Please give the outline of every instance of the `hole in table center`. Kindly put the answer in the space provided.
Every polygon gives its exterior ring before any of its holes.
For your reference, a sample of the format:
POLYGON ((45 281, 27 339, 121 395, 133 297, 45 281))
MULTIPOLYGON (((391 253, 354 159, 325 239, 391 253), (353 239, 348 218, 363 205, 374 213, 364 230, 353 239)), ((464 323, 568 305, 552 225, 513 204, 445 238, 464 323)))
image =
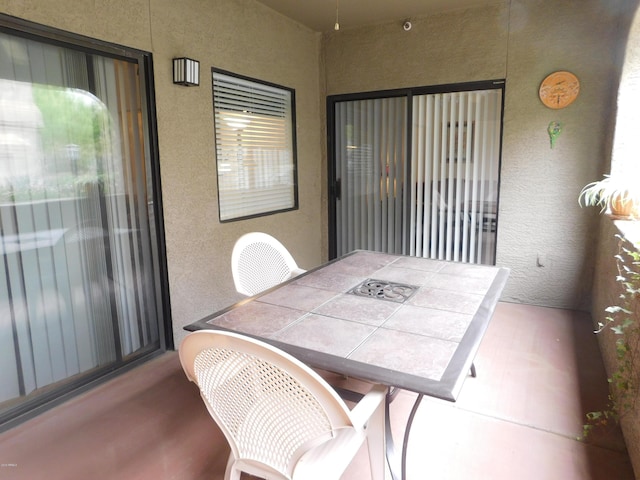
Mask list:
POLYGON ((349 294, 377 299, 390 301, 398 303, 403 303, 407 300, 417 291, 419 287, 411 285, 375 279, 368 279, 347 292, 349 294))

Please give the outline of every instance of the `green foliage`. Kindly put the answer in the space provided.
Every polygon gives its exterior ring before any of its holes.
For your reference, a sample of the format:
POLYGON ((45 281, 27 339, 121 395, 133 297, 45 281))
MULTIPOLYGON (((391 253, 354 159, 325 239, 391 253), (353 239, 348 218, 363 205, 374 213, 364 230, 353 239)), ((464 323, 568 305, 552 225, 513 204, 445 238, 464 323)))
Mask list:
POLYGON ((38 162, 41 166, 37 173, 26 171, 22 174, 16 174, 9 183, 0 186, 0 202, 15 202, 74 197, 83 185, 98 182, 101 175, 101 164, 110 154, 111 129, 112 125, 110 116, 106 107, 101 101, 88 92, 76 89, 34 84, 32 88, 34 105, 40 114, 40 121, 37 127, 37 145, 30 144, 27 153, 30 162, 38 162))
POLYGON ((601 208, 601 213, 605 212, 614 197, 619 197, 623 205, 638 201, 640 196, 636 179, 625 176, 613 177, 605 174, 603 179, 590 183, 583 188, 579 195, 578 199, 580 206, 597 206, 601 208))
POLYGON ((81 163, 103 153, 105 148, 103 128, 108 118, 105 114, 105 109, 103 103, 89 93, 79 90, 33 85, 34 100, 42 115, 43 127, 41 133, 44 151, 54 151, 72 144, 80 146, 81 163))
POLYGON ((586 438, 596 426, 608 426, 612 421, 618 423, 622 417, 634 410, 638 399, 638 389, 640 385, 639 370, 636 363, 640 348, 640 326, 638 322, 640 315, 640 243, 630 248, 628 240, 617 234, 619 254, 615 256, 618 272, 616 279, 620 286, 622 292, 619 296, 619 305, 610 306, 605 309, 608 314, 605 318, 605 322, 599 322, 595 333, 599 333, 608 328, 617 336, 615 346, 617 361, 617 369, 608 380, 610 385, 610 392, 607 408, 601 411, 590 412, 586 415, 587 423, 584 427, 583 435, 586 438))

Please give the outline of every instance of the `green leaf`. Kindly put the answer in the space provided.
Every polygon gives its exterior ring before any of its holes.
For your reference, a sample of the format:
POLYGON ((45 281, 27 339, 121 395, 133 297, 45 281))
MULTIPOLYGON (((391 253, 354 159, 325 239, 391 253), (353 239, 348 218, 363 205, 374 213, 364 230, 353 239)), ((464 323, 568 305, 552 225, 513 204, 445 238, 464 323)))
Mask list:
POLYGON ((586 414, 587 418, 591 421, 594 421, 599 419, 603 417, 603 412, 599 411, 595 411, 593 412, 589 412, 586 414))

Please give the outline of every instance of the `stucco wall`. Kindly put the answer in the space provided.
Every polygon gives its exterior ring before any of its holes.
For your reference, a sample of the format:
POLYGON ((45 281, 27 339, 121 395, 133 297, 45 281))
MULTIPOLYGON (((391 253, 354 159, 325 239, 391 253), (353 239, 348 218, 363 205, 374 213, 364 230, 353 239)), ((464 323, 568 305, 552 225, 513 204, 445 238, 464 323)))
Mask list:
POLYGON ((398 22, 353 29, 344 24, 340 31, 321 36, 251 0, 105 0, 90 2, 67 0, 0 0, 0 12, 92 37, 149 51, 153 54, 163 199, 173 325, 177 342, 184 334, 182 327, 239 299, 232 286, 229 259, 234 240, 245 231, 261 230, 273 233, 285 243, 303 268, 311 268, 326 258, 326 177, 324 95, 502 78, 506 78, 503 154, 497 250, 497 263, 513 270, 503 298, 518 302, 579 309, 589 308, 597 216, 593 209, 579 209, 576 199, 582 186, 603 174, 610 150, 613 113, 619 73, 617 53, 627 37, 623 20, 637 1, 563 0, 518 0, 413 19, 413 28, 407 33, 398 22), (211 91, 208 73, 211 65, 296 89, 300 210, 241 222, 222 224, 218 222, 211 91), (537 99, 538 84, 550 72, 561 69, 573 71, 582 81, 581 95, 573 105, 561 111, 548 110, 537 99), (184 55, 200 60, 202 71, 200 88, 177 87, 171 83, 171 57, 184 55), (551 120, 561 121, 565 127, 554 150, 550 149, 546 128, 551 120))
POLYGON ((610 150, 612 107, 619 73, 617 47, 626 37, 619 24, 626 2, 602 2, 598 0, 555 0, 514 1, 412 19, 413 28, 406 33, 399 22, 354 29, 343 28, 326 36, 324 46, 327 95, 502 78, 506 79, 502 168, 497 249, 497 264, 511 268, 511 277, 502 299, 525 303, 588 310, 595 243, 595 213, 578 207, 577 198, 583 185, 599 177, 610 150), (564 110, 549 110, 539 101, 537 93, 542 78, 556 70, 569 70, 581 79, 581 94, 576 102, 564 110), (551 120, 561 121, 564 127, 554 150, 550 148, 547 126, 551 120))
POLYGON ((183 326, 227 306, 240 298, 233 288, 229 261, 234 240, 243 233, 254 230, 267 231, 281 239, 303 268, 310 268, 321 262, 321 161, 323 122, 320 110, 320 35, 287 19, 252 0, 106 0, 91 2, 67 0, 0 0, 0 12, 75 33, 148 51, 153 54, 158 131, 170 291, 174 334, 177 345, 184 334, 183 326), (296 89, 299 195, 300 210, 247 221, 220 224, 218 219, 210 70, 212 66, 296 89), (201 62, 201 85, 197 89, 172 85, 171 59, 177 56, 188 56, 201 62))
MULTIPOLYGON (((631 243, 625 243, 623 247, 631 249, 633 244, 640 245, 640 224, 623 221, 614 222, 609 217, 602 217, 600 224, 598 253, 596 257, 596 263, 592 314, 595 326, 599 322, 605 322, 605 318, 609 315, 605 310, 608 306, 622 306, 620 296, 623 292, 621 284, 616 279, 619 274, 615 257, 622 253, 619 248, 619 240, 616 235, 625 236, 631 243)), ((626 444, 635 472, 640 472, 640 406, 636 397, 635 406, 622 417, 621 424, 626 444)), ((608 326, 597 336, 608 376, 611 377, 617 369, 616 342, 620 336, 614 334, 608 326)), ((634 378, 637 383, 640 367, 640 360, 636 356, 634 378)), ((636 322, 640 322, 640 312, 636 311, 634 317, 636 322)))
MULTIPOLYGON (((617 125, 613 140, 611 173, 619 175, 634 175, 640 183, 640 166, 637 159, 640 145, 640 136, 638 130, 640 115, 637 106, 640 95, 640 11, 626 17, 630 24, 627 46, 624 53, 620 85, 617 100, 617 125)), ((606 316, 605 309, 610 306, 621 306, 622 285, 616 280, 619 274, 615 256, 621 254, 629 261, 620 250, 620 241, 618 236, 623 236, 630 243, 624 242, 624 248, 632 249, 632 245, 636 245, 636 249, 640 247, 640 222, 612 221, 608 216, 601 216, 597 239, 598 247, 594 280, 592 314, 594 325, 605 320, 606 316)), ((634 408, 622 418, 622 427, 626 443, 634 469, 640 476, 640 405, 636 400, 634 408)), ((611 377, 617 368, 616 341, 620 338, 607 328, 598 337, 599 342, 608 375, 611 377)), ((634 377, 637 383, 640 368, 640 360, 636 356, 634 377)), ((640 322, 640 311, 635 311, 635 323, 640 322)))

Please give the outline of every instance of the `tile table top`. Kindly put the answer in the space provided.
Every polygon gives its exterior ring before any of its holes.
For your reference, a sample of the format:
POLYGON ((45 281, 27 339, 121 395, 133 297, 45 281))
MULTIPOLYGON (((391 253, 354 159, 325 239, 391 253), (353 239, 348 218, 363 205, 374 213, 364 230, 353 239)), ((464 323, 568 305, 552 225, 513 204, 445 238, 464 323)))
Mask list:
POLYGON ((449 400, 455 400, 469 369, 508 277, 508 269, 490 266, 458 263, 359 250, 317 268, 254 297, 187 326, 187 330, 211 328, 226 329, 260 338, 281 348, 313 366, 449 400))

